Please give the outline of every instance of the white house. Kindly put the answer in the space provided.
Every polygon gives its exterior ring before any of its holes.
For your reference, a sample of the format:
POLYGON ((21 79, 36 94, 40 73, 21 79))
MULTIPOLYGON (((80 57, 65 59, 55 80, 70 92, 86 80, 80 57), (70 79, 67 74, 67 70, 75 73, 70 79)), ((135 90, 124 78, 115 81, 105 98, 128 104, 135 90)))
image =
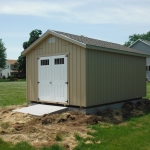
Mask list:
POLYGON ((17 60, 6 60, 6 68, 5 69, 1 69, 0 67, 0 78, 6 77, 6 78, 10 76, 17 77, 18 77, 17 64, 17 60))

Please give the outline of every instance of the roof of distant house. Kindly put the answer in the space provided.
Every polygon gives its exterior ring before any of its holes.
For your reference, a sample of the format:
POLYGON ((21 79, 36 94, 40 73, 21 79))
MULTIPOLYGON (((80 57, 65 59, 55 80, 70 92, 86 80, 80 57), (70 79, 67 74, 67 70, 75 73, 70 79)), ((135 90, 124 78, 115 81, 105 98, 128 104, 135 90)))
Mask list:
POLYGON ((150 46, 150 41, 139 39, 142 41, 150 46))
POLYGON ((146 45, 150 46, 150 41, 145 40, 141 39, 136 40, 133 44, 132 44, 128 47, 131 47, 139 41, 146 44, 146 45))
POLYGON ((7 59, 7 61, 9 64, 13 64, 17 62, 17 60, 13 60, 7 59))

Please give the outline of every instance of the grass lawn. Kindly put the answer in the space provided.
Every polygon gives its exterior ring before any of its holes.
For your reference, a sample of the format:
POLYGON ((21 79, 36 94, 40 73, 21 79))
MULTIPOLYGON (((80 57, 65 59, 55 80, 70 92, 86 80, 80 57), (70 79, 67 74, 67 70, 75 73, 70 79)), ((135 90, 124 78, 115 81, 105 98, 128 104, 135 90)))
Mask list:
POLYGON ((0 106, 5 107, 5 106, 14 105, 18 105, 22 104, 27 103, 26 98, 26 82, 22 82, 14 81, 16 82, 12 81, 14 82, 0 82, 0 106))
POLYGON ((147 82, 147 93, 146 98, 150 99, 150 82, 147 82))
MULTIPOLYGON (((78 146, 73 150, 150 150, 150 113, 147 114, 139 117, 133 118, 127 121, 120 125, 109 124, 105 123, 90 126, 88 127, 96 131, 95 132, 87 133, 93 137, 83 138, 78 135, 75 135, 77 142, 78 140, 78 146)), ((4 106, 21 104, 26 103, 25 96, 26 87, 26 83, 24 82, 0 82, 0 106, 4 106)), ((28 144, 29 143, 23 142, 19 143, 15 145, 13 145, 0 139, 0 150, 18 150, 22 149, 23 150, 34 150, 36 149, 28 144)), ((54 145, 50 147, 44 147, 39 150, 61 150, 65 149, 58 145, 54 145)), ((147 93, 146 98, 150 98, 150 83, 147 83, 147 93)))

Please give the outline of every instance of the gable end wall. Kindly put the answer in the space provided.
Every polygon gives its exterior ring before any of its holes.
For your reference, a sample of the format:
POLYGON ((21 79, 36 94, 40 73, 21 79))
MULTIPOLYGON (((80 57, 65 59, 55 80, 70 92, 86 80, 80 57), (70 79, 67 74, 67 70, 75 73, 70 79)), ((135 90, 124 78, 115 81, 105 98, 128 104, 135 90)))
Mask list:
POLYGON ((66 41, 57 37, 55 37, 55 42, 53 43, 49 43, 48 41, 51 36, 47 38, 30 52, 27 54, 26 58, 27 72, 26 77, 27 75, 27 99, 30 101, 38 101, 38 83, 37 85, 38 79, 38 63, 37 58, 43 56, 59 55, 64 54, 68 54, 68 95, 69 105, 82 106, 86 106, 86 94, 85 86, 86 88, 85 77, 85 49, 81 47, 66 41))

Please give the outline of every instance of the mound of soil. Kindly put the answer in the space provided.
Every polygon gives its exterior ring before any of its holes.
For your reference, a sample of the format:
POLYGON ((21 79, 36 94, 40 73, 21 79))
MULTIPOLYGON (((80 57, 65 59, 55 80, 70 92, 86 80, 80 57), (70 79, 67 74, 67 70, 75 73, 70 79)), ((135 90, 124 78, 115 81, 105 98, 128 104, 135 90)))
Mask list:
POLYGON ((149 112, 150 112, 150 101, 148 100, 143 101, 145 102, 139 102, 139 101, 135 103, 131 102, 125 102, 121 109, 119 110, 108 110, 101 112, 97 112, 98 118, 99 121, 112 123, 117 124, 121 123, 126 120, 132 117, 135 117, 143 115, 149 112))

